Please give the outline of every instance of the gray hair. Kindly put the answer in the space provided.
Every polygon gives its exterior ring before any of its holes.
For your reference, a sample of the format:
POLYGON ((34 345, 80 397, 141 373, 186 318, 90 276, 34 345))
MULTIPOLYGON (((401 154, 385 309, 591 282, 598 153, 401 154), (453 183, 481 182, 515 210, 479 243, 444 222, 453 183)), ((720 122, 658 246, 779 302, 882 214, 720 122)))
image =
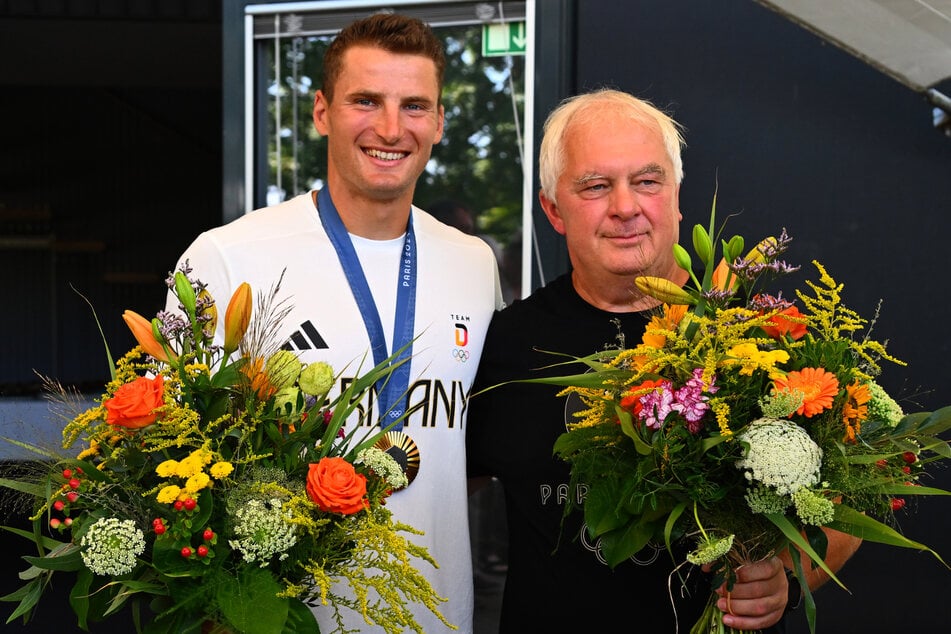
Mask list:
POLYGON ((673 165, 674 175, 677 184, 681 183, 684 176, 681 149, 685 144, 680 124, 650 103, 621 91, 610 89, 602 89, 565 99, 550 113, 544 125, 539 157, 539 175, 542 191, 546 197, 553 200, 557 182, 564 168, 566 158, 564 144, 566 133, 571 124, 597 118, 608 108, 628 115, 630 119, 660 132, 669 157, 673 165))

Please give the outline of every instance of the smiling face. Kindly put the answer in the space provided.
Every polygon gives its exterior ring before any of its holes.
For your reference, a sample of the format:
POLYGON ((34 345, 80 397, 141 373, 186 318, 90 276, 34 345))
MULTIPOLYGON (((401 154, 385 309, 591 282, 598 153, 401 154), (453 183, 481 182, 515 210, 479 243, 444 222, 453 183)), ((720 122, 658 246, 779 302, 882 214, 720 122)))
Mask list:
POLYGON ((679 283, 686 277, 673 260, 672 245, 679 239, 679 185, 674 177, 673 166, 658 130, 635 121, 616 110, 610 109, 571 123, 564 135, 564 168, 557 181, 554 201, 541 194, 541 204, 556 231, 566 236, 576 290, 591 304, 609 310, 631 310, 634 277, 641 275, 664 277, 679 283))
POLYGON ((366 234, 367 229, 376 234, 391 216, 398 215, 392 226, 402 225, 396 236, 404 230, 416 183, 430 157, 433 145, 441 141, 443 129, 443 108, 440 104, 436 67, 431 59, 418 55, 395 54, 376 47, 354 46, 344 52, 342 70, 334 87, 333 101, 329 103, 321 90, 316 95, 313 116, 317 131, 328 138, 328 185, 342 218, 350 231, 366 237, 395 237, 366 234))

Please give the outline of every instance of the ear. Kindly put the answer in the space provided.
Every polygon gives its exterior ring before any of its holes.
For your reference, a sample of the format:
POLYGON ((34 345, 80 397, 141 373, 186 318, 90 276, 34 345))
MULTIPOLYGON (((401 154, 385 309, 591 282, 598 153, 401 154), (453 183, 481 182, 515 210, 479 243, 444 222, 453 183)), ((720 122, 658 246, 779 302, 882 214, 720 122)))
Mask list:
POLYGON ((329 109, 329 104, 321 89, 315 93, 313 112, 313 119, 316 130, 322 136, 327 136, 329 129, 327 122, 327 113, 329 109))
POLYGON ((556 232, 562 235, 566 235, 565 225, 556 202, 548 198, 541 190, 539 193, 539 201, 549 221, 556 232))

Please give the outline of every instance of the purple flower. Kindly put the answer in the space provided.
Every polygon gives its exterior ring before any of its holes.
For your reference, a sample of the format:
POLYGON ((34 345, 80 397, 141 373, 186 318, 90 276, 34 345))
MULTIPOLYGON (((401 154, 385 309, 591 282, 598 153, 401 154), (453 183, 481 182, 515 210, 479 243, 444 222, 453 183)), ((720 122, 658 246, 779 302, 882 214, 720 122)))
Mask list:
POLYGON ((699 368, 693 370, 692 378, 687 381, 685 385, 674 392, 674 402, 671 408, 683 416, 687 422, 688 430, 696 435, 702 428, 701 421, 710 407, 708 403, 709 397, 704 394, 714 394, 719 388, 714 385, 712 378, 709 386, 705 385, 702 378, 703 370, 699 368))
POLYGON ((656 430, 660 429, 663 422, 669 414, 673 411, 674 402, 674 394, 671 389, 672 385, 669 381, 663 381, 660 387, 640 397, 640 401, 643 406, 638 416, 644 423, 649 428, 656 430))

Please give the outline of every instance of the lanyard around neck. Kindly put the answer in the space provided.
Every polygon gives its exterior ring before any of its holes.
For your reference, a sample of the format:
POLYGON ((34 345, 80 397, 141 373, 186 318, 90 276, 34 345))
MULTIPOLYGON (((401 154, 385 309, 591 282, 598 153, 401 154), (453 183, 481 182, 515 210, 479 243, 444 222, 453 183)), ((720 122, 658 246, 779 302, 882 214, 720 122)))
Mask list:
MULTIPOLYGON (((403 418, 407 405, 414 322, 416 283, 416 247, 412 222, 412 213, 410 213, 400 258, 400 270, 397 285, 397 298, 393 337, 393 350, 400 350, 399 355, 390 363, 399 364, 388 376, 381 379, 376 383, 381 417, 385 416, 389 422, 380 421, 381 426, 400 431, 403 426, 403 418)), ((318 194, 318 215, 339 259, 364 322, 370 341, 375 365, 380 365, 390 356, 387 350, 381 318, 350 237, 331 198, 328 187, 323 187, 318 194)))

